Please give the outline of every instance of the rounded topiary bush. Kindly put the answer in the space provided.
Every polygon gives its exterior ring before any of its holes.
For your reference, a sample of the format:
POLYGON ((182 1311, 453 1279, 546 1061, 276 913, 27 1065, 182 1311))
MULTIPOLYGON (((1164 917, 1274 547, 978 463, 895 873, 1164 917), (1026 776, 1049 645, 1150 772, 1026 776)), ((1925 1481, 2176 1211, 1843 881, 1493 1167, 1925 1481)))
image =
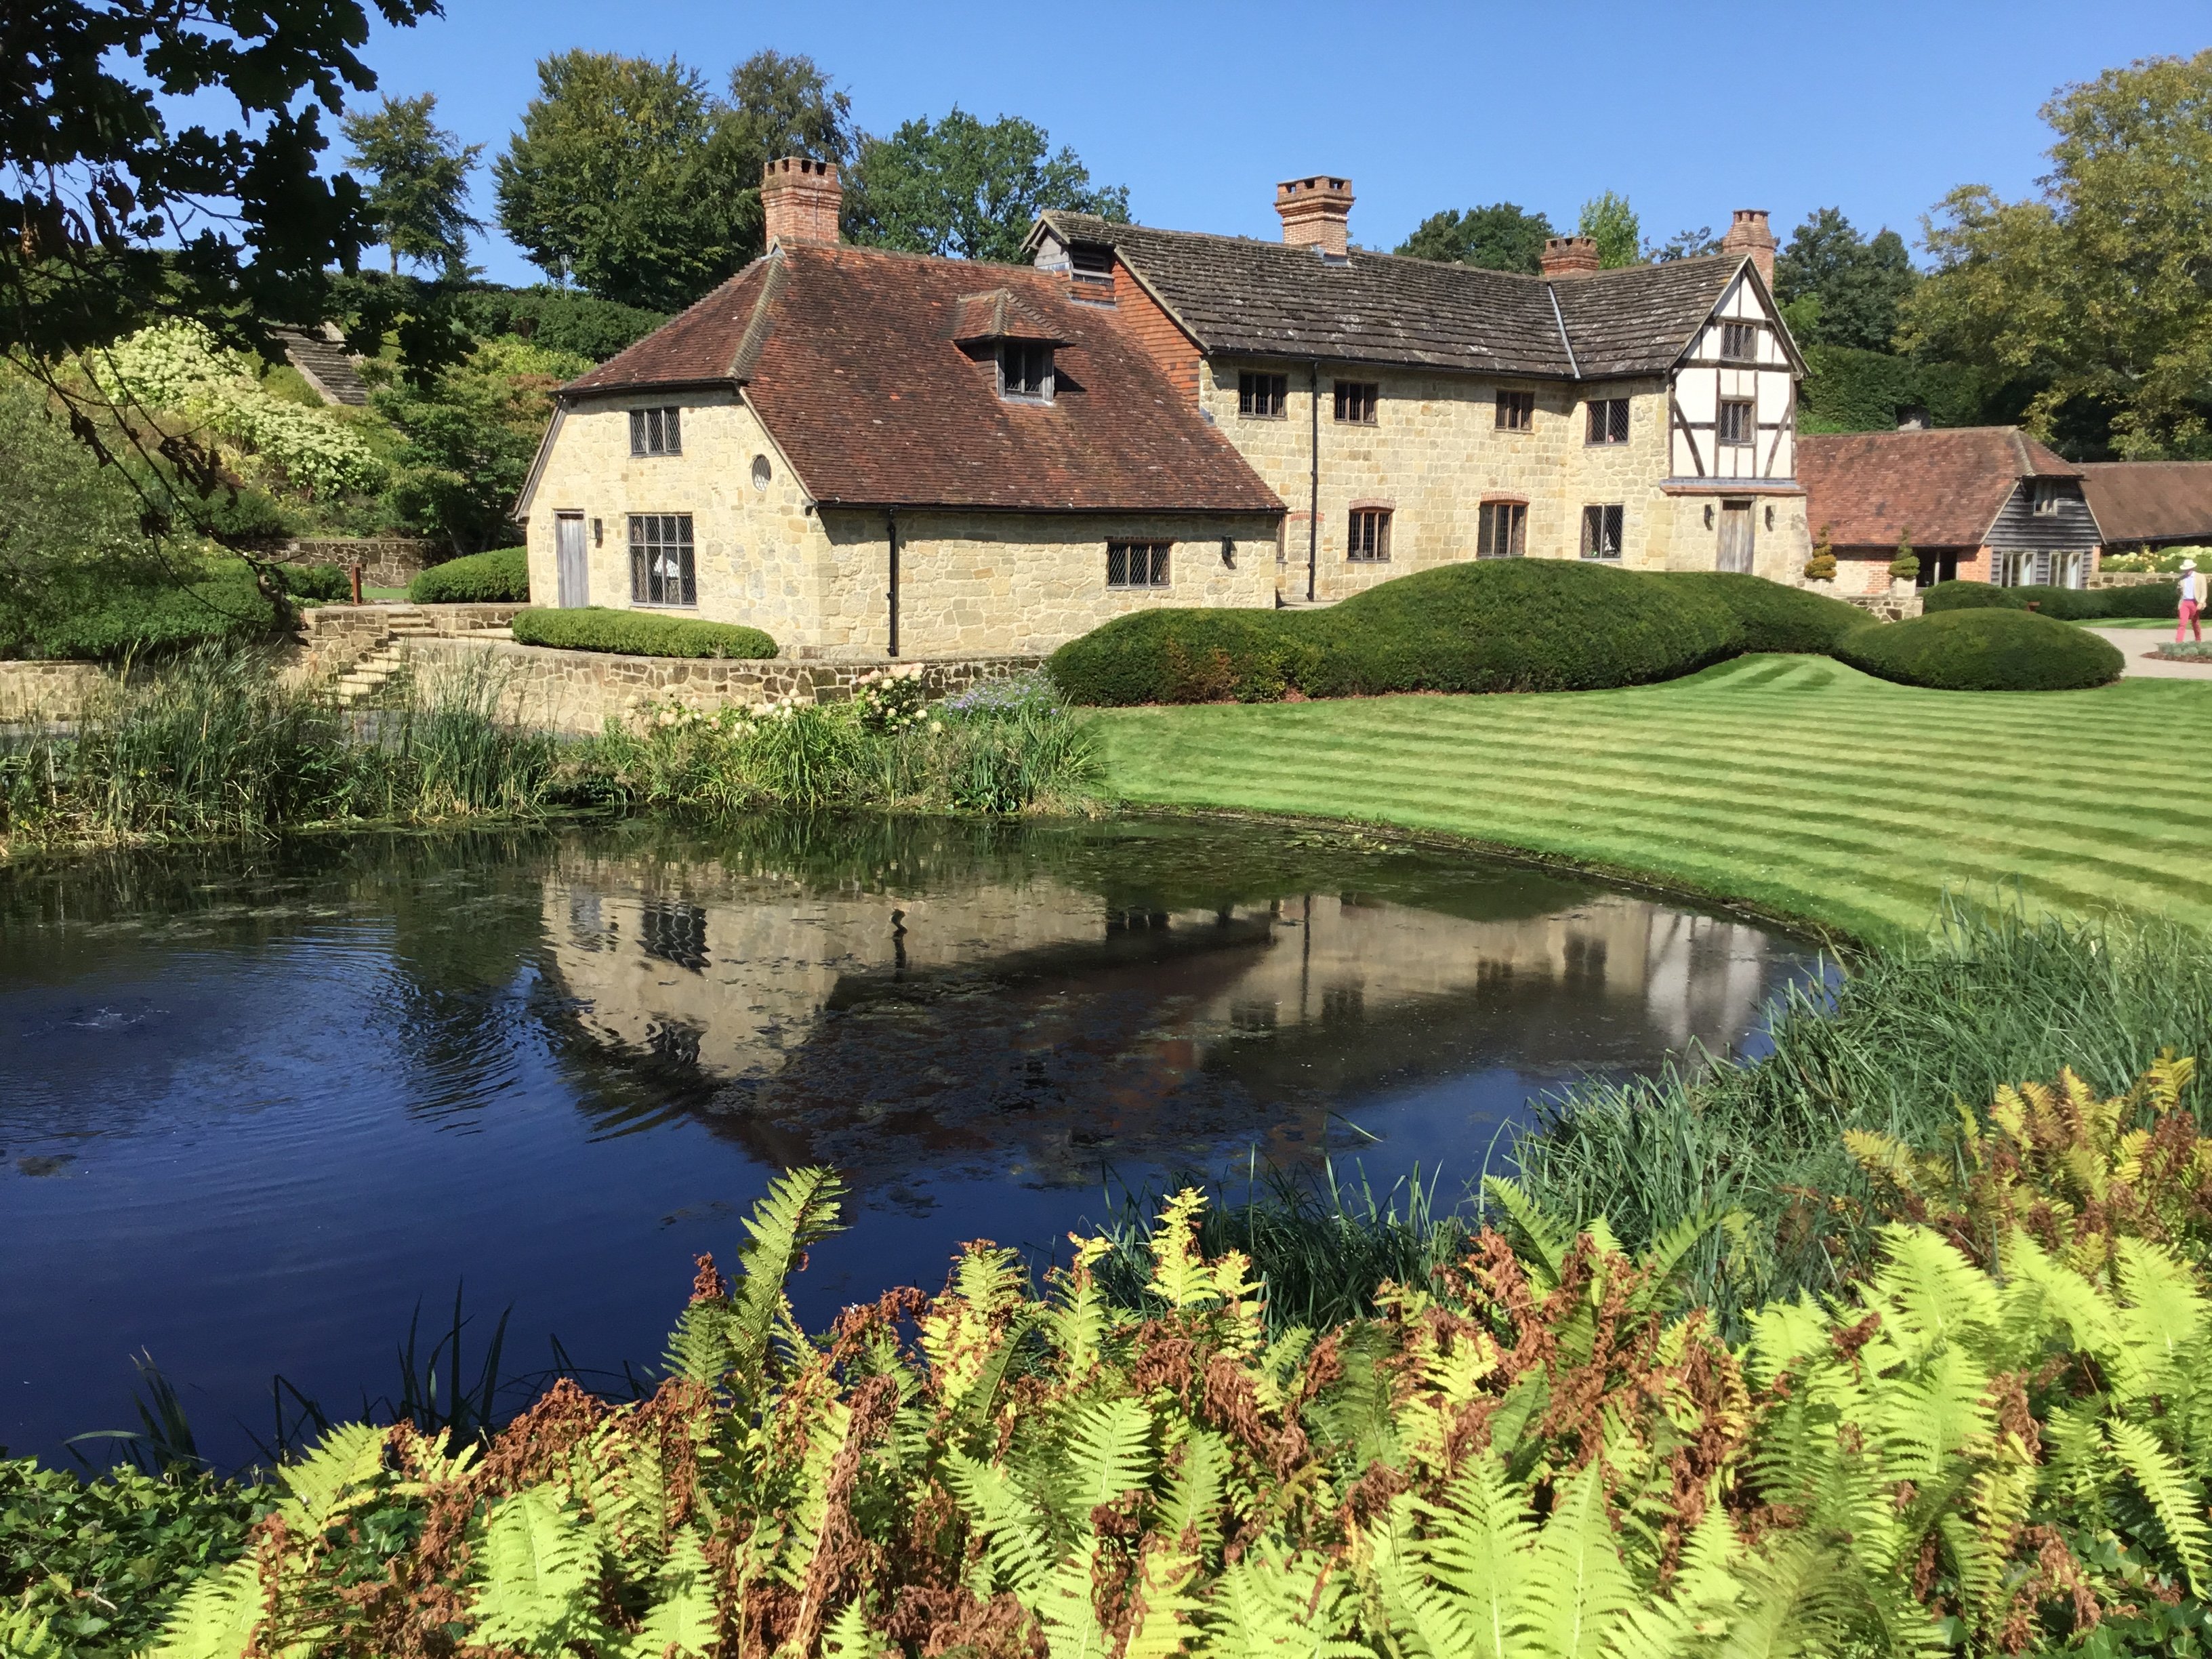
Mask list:
POLYGON ((1321 623, 1322 659, 1302 679, 1302 689, 1315 696, 1410 691, 1474 692, 1598 689, 1674 678, 1733 653, 1737 627, 1726 606, 1706 595, 1601 565, 1561 560, 1516 559, 1452 564, 1392 580, 1311 617, 1321 623))
POLYGON ((1832 653, 1841 639, 1874 623, 1869 613, 1844 600, 1748 574, 1698 572, 1660 574, 1644 578, 1721 606, 1733 619, 1737 630, 1734 648, 1741 653, 1832 653))
POLYGON ((2125 662, 2121 653, 2104 640, 2057 619, 2008 608, 1971 608, 1936 612, 1904 622, 1859 630, 1843 641, 1833 653, 1842 660, 1881 678, 1909 685, 1956 690, 2053 690, 2101 685, 2119 677, 2125 662))
POLYGON ((408 585, 408 601, 416 604, 526 602, 530 597, 527 550, 517 546, 454 559, 424 569, 408 585))
POLYGON ((1229 701, 1273 701, 1300 687, 1322 653, 1312 636, 1328 613, 1246 610, 1154 609, 1120 617, 1060 647, 1049 659, 1050 676, 1073 702, 1097 706, 1229 701))
POLYGON ((655 613, 592 607, 526 610, 514 617, 510 630, 518 642, 557 648, 673 658, 766 659, 776 656, 779 647, 770 635, 756 628, 655 613))

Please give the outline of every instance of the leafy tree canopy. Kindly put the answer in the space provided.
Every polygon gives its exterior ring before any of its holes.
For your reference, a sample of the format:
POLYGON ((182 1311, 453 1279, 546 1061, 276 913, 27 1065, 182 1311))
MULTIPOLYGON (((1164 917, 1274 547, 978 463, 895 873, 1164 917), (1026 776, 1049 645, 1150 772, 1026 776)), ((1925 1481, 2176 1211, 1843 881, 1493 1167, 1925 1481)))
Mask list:
POLYGON ((1792 328, 1802 343, 1887 351, 1896 330, 1899 306, 1918 281, 1902 237, 1886 228, 1870 240, 1863 237, 1838 208, 1820 208, 1799 226, 1776 259, 1776 295, 1786 307, 1792 328))
POLYGON ((574 49, 538 63, 539 90, 494 169, 501 225, 532 261, 561 281, 575 281, 595 294, 628 304, 666 311, 688 304, 735 270, 739 260, 726 178, 717 178, 714 143, 718 113, 702 76, 672 58, 665 63, 574 49))
POLYGON ((1462 211, 1452 210, 1431 215, 1395 251, 1400 255, 1534 275, 1539 271, 1544 241, 1557 234, 1546 215, 1525 211, 1516 204, 1502 202, 1462 211))
POLYGON ((1662 263, 1714 254, 1722 251, 1722 241, 1712 235, 1710 225, 1685 230, 1677 233, 1666 242, 1648 247, 1645 253, 1652 263, 1662 263))
POLYGON ((540 89, 495 168, 501 225, 532 260, 559 281, 574 281, 599 296, 649 310, 672 311, 696 301, 763 250, 759 185, 763 162, 789 154, 844 162, 854 149, 848 102, 809 58, 761 52, 732 71, 727 100, 713 95, 703 75, 672 58, 665 63, 573 50, 539 63, 540 89))
POLYGON ((1021 260, 1023 243, 1038 212, 1049 209, 1085 212, 1124 223, 1128 218, 1127 187, 1093 185, 1087 168, 1066 146, 1053 153, 1045 131, 1020 117, 1004 116, 988 125, 957 107, 934 125, 924 117, 905 122, 890 137, 864 139, 847 200, 847 234, 856 242, 906 251, 1010 263, 1021 260))
POLYGON ((1578 216, 1577 234, 1591 238, 1596 244, 1601 268, 1609 269, 1637 264, 1642 261, 1642 234, 1640 219, 1626 198, 1608 190, 1583 204, 1578 216))
POLYGON ((453 134, 434 125, 435 95, 427 93, 413 99, 385 98, 379 110, 348 115, 341 126, 352 149, 346 163, 371 177, 366 204, 389 250, 391 271, 397 275, 401 259, 457 276, 466 275, 467 234, 483 228, 467 210, 468 179, 483 148, 481 144, 462 145, 453 134))
POLYGON ((2104 426, 2106 443, 2076 440, 2072 447, 2088 453, 2106 446, 2130 458, 2212 457, 2212 49, 2189 58, 2150 58, 2062 90, 2041 112, 2057 136, 2040 197, 2008 204, 1985 185, 1967 185, 1950 193, 1927 224, 1926 242, 1937 264, 1901 306, 1900 343, 2039 383, 2027 420, 2040 436, 2104 426))

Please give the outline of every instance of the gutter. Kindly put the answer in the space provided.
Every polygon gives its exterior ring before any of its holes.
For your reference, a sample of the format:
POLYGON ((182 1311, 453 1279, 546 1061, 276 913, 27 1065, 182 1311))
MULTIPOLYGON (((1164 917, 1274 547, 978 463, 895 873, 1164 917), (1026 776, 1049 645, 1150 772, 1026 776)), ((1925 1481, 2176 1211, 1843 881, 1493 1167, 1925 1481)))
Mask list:
POLYGON ((1318 445, 1318 360, 1310 362, 1310 451, 1309 572, 1307 599, 1311 602, 1317 599, 1318 490, 1319 485, 1318 445))
POLYGON ((886 593, 888 630, 887 656, 895 659, 899 654, 899 543, 896 505, 885 507, 888 549, 888 586, 886 593))

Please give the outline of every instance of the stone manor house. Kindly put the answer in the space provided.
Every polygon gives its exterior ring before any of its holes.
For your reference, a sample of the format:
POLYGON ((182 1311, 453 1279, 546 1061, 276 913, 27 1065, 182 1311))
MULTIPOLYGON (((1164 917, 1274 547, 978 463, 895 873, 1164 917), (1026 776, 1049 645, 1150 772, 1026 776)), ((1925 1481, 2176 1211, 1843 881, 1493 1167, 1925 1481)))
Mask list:
POLYGON ((1146 607, 1326 603, 1407 571, 1476 557, 1586 558, 1642 569, 1737 569, 1795 582, 1810 550, 1794 428, 1802 363, 1770 294, 1774 243, 1764 211, 1737 211, 1719 255, 1604 271, 1589 240, 1554 238, 1536 277, 1403 258, 1351 246, 1349 180, 1320 175, 1278 186, 1282 242, 1167 231, 1049 211, 1031 231, 1032 266, 1000 266, 842 246, 835 167, 787 159, 766 168, 767 255, 653 334, 563 389, 519 504, 538 603, 659 608, 764 628, 795 656, 923 658, 1044 652, 1115 616, 1146 607))

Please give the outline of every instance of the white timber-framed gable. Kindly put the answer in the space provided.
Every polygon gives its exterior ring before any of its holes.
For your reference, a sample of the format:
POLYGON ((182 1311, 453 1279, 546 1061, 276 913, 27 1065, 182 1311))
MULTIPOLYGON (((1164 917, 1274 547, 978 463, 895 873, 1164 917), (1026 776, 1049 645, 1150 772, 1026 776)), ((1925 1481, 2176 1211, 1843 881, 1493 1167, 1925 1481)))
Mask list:
POLYGON ((1804 365, 1771 295, 1747 260, 1687 343, 1668 376, 1669 470, 1672 483, 1788 484, 1795 482, 1797 386, 1804 365))

